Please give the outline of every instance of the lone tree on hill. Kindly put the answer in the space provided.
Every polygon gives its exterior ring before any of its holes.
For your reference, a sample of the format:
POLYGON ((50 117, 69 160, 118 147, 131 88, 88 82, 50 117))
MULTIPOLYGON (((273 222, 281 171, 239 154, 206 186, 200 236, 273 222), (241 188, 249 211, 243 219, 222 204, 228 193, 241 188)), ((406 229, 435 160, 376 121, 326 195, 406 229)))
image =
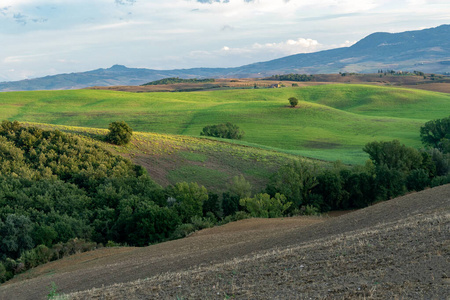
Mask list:
POLYGON ((132 130, 131 128, 126 122, 122 121, 116 121, 109 124, 109 128, 110 132, 107 134, 106 138, 110 143, 118 145, 124 145, 129 143, 131 139, 132 135, 132 130))
POLYGON ((298 104, 298 99, 294 97, 291 97, 288 99, 291 107, 296 107, 298 104))

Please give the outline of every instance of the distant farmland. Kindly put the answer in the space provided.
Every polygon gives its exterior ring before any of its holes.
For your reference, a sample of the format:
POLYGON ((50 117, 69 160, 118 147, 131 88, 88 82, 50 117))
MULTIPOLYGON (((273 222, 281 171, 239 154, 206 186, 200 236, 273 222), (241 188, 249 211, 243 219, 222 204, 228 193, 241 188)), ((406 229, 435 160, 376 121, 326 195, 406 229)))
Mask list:
POLYGON ((0 118, 25 122, 32 122, 98 128, 106 128, 111 121, 124 120, 136 131, 198 136, 204 126, 228 122, 236 124, 247 133, 243 140, 232 142, 298 155, 327 160, 341 160, 346 163, 362 163, 368 158, 361 148, 367 143, 376 140, 388 140, 397 139, 409 146, 420 147, 419 128, 428 120, 450 116, 450 95, 427 91, 367 85, 351 85, 337 84, 295 88, 227 90, 219 91, 165 93, 134 93, 93 90, 22 92, 0 93, 0 118), (288 97, 297 97, 300 101, 296 108, 289 108, 288 97))

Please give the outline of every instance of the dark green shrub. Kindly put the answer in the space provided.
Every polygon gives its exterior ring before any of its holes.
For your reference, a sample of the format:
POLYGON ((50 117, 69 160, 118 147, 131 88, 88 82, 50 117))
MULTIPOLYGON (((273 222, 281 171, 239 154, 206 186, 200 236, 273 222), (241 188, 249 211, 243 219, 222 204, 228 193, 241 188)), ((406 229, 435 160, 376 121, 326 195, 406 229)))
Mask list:
POLYGON ((221 206, 221 202, 218 195, 214 193, 208 193, 208 199, 203 202, 203 216, 207 216, 209 214, 207 213, 211 213, 216 217, 221 217, 222 215, 221 206))
POLYGON ((449 175, 443 176, 438 176, 432 179, 430 185, 432 187, 434 187, 450 183, 450 173, 449 175))
POLYGON ((117 121, 110 124, 109 123, 109 128, 110 132, 107 134, 106 138, 110 143, 118 145, 123 145, 128 144, 131 140, 132 134, 132 130, 130 126, 126 123, 123 121, 117 121))
POLYGON ((196 230, 194 225, 192 224, 180 224, 175 230, 171 236, 171 239, 176 239, 183 238, 189 235, 194 232, 196 230))
POLYGON ((232 215, 237 212, 240 208, 239 201, 240 200, 239 196, 230 194, 231 193, 227 192, 222 194, 222 202, 223 214, 224 216, 228 216, 232 215))
POLYGON ((442 143, 446 144, 450 137, 450 115, 449 117, 441 119, 432 120, 425 123, 425 125, 420 128, 420 134, 423 144, 436 148, 443 150, 442 147, 442 143))
POLYGON ((298 99, 294 97, 291 97, 288 99, 291 107, 295 107, 297 106, 299 101, 298 100, 298 99))
POLYGON ((202 132, 199 134, 202 136, 207 136, 223 138, 232 139, 242 139, 244 135, 244 131, 240 130, 238 126, 233 124, 229 122, 225 123, 227 124, 211 125, 207 126, 203 128, 202 132))
POLYGON ((406 186, 409 191, 420 191, 424 189, 430 185, 431 181, 426 171, 422 169, 416 169, 418 170, 414 170, 407 176, 406 181, 406 186))
POLYGON ((24 264, 26 269, 34 268, 35 267, 39 265, 44 264, 48 262, 52 259, 53 255, 53 251, 44 245, 39 245, 39 246, 22 254, 21 258, 20 259, 24 264))
POLYGON ((5 267, 0 261, 0 283, 2 283, 6 281, 7 279, 6 272, 7 272, 5 267))
POLYGON ((406 187, 405 186, 405 174, 397 169, 391 169, 384 165, 376 168, 376 185, 380 193, 380 200, 387 200, 402 195, 405 191, 406 187))
POLYGON ((261 193, 256 195, 252 198, 245 198, 240 200, 240 205, 244 207, 249 212, 252 217, 265 218, 273 218, 282 217, 288 209, 292 206, 292 202, 287 202, 285 196, 277 193, 273 198, 269 194, 261 193))

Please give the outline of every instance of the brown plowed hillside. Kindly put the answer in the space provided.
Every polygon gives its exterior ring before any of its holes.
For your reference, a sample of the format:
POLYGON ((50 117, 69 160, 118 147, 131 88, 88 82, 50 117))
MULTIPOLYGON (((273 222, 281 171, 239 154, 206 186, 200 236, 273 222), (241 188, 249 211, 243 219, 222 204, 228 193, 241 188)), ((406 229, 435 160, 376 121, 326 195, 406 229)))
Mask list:
POLYGON ((220 299, 231 297, 242 299, 353 298, 402 299, 447 299, 450 279, 450 184, 401 197, 335 218, 308 218, 262 219, 246 220, 199 232, 185 239, 159 244, 144 248, 132 248, 104 249, 74 256, 42 266, 20 276, 0 287, 0 299, 43 299, 47 295, 51 281, 56 283, 59 292, 67 293, 95 288, 99 289, 72 294, 71 298, 80 299, 220 299))

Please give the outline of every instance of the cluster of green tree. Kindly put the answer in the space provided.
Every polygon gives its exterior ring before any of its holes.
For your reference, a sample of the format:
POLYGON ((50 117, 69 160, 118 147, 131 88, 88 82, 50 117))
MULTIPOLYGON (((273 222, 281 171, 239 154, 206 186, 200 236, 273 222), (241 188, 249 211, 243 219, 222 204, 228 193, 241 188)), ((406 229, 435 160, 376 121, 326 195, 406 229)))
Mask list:
MULTIPOLYGON (((57 131, 48 131, 33 127, 23 127, 17 122, 3 121, 0 126, 0 282, 10 279, 14 275, 37 265, 72 253, 94 248, 113 243, 142 246, 173 238, 182 237, 195 230, 211 226, 217 223, 219 218, 226 222, 246 217, 245 212, 232 215, 223 215, 219 195, 209 194, 205 188, 195 183, 182 182, 164 189, 151 180, 144 169, 119 156, 114 156, 93 141, 57 131), (77 250, 66 250, 75 242, 77 250)), ((226 197, 235 197, 233 193, 226 197)))
POLYGON ((420 128, 420 134, 422 142, 425 146, 437 149, 444 153, 450 153, 450 115, 449 117, 440 119, 432 120, 425 123, 425 125, 420 128))
POLYGON ((200 132, 201 137, 202 136, 207 136, 223 138, 232 139, 242 139, 245 134, 244 130, 240 130, 238 126, 229 122, 228 122, 224 124, 213 125, 209 125, 203 128, 202 132, 200 132))
POLYGON ((184 79, 177 77, 173 77, 171 78, 166 78, 158 80, 143 84, 142 86, 153 85, 176 84, 174 83, 202 83, 215 82, 215 80, 210 78, 202 79, 184 79))
MULTIPOLYGON (((380 76, 384 74, 385 75, 394 75, 413 76, 422 76, 425 78, 426 78, 426 74, 424 72, 415 70, 413 72, 407 71, 397 71, 390 69, 384 70, 379 68, 378 73, 380 76)), ((434 78, 434 73, 433 76, 434 78)))
POLYGON ((366 165, 350 167, 337 163, 331 168, 321 169, 317 166, 300 160, 282 167, 273 176, 264 191, 252 195, 252 187, 243 176, 234 177, 226 192, 221 195, 210 193, 204 187, 194 183, 182 182, 163 188, 150 179, 143 168, 132 164, 129 160, 111 154, 92 141, 57 131, 45 131, 35 127, 23 127, 17 122, 3 121, 0 127, 0 282, 7 280, 18 273, 42 263, 73 253, 116 243, 137 246, 144 246, 169 239, 184 237, 196 230, 248 217, 277 217, 300 214, 314 214, 334 209, 360 208, 375 202, 389 199, 407 192, 450 182, 450 154, 447 148, 443 148, 448 138, 447 118, 425 124, 422 139, 429 145, 435 145, 423 151, 402 145, 397 141, 368 143, 364 148, 371 158, 366 165), (437 133, 445 127, 445 133, 437 133))
POLYGON ((284 75, 274 75, 270 77, 266 78, 263 79, 268 80, 287 81, 293 81, 304 82, 311 81, 315 78, 314 77, 313 75, 301 74, 286 74, 284 75))
POLYGON ((419 150, 401 145, 398 140, 388 142, 376 142, 368 143, 363 150, 369 154, 371 160, 364 166, 347 167, 337 163, 333 168, 318 171, 315 166, 299 162, 282 167, 275 175, 265 191, 270 195, 283 194, 292 205, 290 213, 295 213, 295 209, 304 208, 309 205, 322 212, 341 209, 360 208, 367 206, 377 201, 387 200, 403 194, 408 191, 419 191, 425 188, 450 183, 450 155, 443 153, 437 149, 419 150))

